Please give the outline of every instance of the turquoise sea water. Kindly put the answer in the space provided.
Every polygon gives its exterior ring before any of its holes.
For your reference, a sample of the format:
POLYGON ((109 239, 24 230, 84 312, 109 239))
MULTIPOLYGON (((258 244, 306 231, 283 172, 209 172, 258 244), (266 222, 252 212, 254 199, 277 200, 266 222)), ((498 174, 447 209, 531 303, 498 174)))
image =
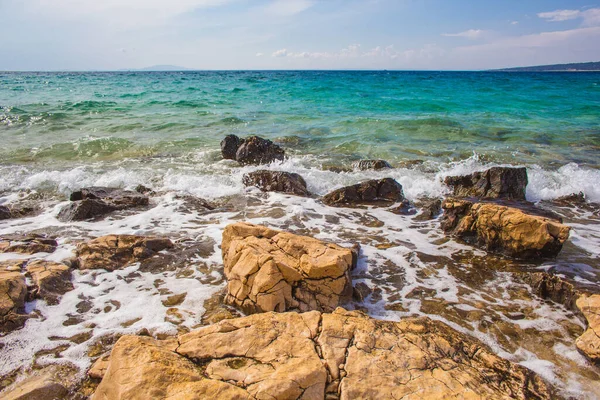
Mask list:
POLYGON ((3 144, 0 154, 4 163, 55 163, 143 156, 181 155, 195 149, 214 149, 225 134, 256 134, 286 142, 296 153, 341 158, 381 157, 394 161, 412 159, 461 160, 475 153, 497 162, 515 161, 559 166, 571 162, 596 168, 599 164, 600 136, 600 73, 408 72, 158 72, 138 73, 0 73, 0 139, 3 144))

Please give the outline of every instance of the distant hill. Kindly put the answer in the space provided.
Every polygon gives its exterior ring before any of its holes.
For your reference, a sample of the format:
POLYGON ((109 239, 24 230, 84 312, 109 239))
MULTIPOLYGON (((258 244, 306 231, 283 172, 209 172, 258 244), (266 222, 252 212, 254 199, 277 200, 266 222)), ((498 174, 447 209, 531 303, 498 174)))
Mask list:
POLYGON ((535 66, 512 68, 498 69, 493 71, 514 72, 540 72, 563 71, 571 71, 575 72, 580 71, 600 71, 600 62, 588 62, 584 63, 580 63, 560 64, 551 65, 535 66))
POLYGON ((120 71, 182 71, 189 70, 189 69, 184 67, 171 65, 156 65, 152 66, 138 69, 123 69, 120 71))

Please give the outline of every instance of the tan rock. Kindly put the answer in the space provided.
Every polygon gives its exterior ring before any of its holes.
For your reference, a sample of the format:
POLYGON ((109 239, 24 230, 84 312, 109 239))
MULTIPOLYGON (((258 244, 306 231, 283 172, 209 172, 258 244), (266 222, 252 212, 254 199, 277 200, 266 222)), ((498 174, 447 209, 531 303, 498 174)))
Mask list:
POLYGON ((274 230, 266 227, 244 223, 236 223, 226 227, 223 233, 222 250, 225 274, 228 280, 226 302, 240 307, 247 312, 283 311, 294 309, 305 311, 312 310, 331 311, 351 297, 352 291, 350 272, 355 264, 352 250, 312 238, 274 230))
POLYGON ((5 392, 0 394, 0 397, 5 400, 37 400, 41 399, 48 400, 61 400, 67 398, 69 391, 64 385, 63 379, 60 378, 60 368, 49 367, 34 373, 34 374, 19 382, 5 392))
POLYGON ((225 320, 179 337, 179 346, 173 352, 151 338, 126 336, 119 340, 112 352, 107 372, 93 399, 206 398, 232 399, 239 398, 276 399, 324 399, 326 394, 341 399, 420 399, 430 398, 541 399, 550 398, 549 388, 534 372, 494 355, 485 345, 438 322, 425 318, 409 318, 398 322, 374 320, 361 313, 337 309, 333 314, 324 314, 314 311, 302 314, 269 312, 236 319, 225 320))
POLYGON ((0 239, 0 253, 20 253, 24 254, 47 253, 53 253, 58 245, 55 239, 48 238, 42 235, 31 234, 29 235, 3 235, 0 239))
POLYGON ((442 227, 445 232, 458 237, 472 244, 480 246, 489 251, 496 252, 513 257, 525 259, 530 258, 551 258, 556 256, 569 236, 570 228, 557 220, 540 215, 533 214, 533 209, 526 211, 515 207, 489 202, 479 202, 468 200, 448 199, 443 203, 444 215, 442 222, 442 227))
POLYGON ((600 295, 596 294, 597 295, 583 295, 579 297, 576 303, 577 306, 584 316, 587 321, 587 330, 576 341, 577 348, 587 357, 594 362, 600 363, 600 295))
POLYGON ((71 272, 68 266, 58 263, 42 260, 38 260, 28 263, 26 269, 28 274, 31 278, 35 286, 33 297, 38 297, 45 300, 49 305, 58 304, 61 295, 73 289, 71 281, 71 272))
POLYGON ((88 370, 87 374, 90 378, 97 379, 101 379, 105 376, 108 366, 110 362, 110 353, 106 353, 100 357, 93 363, 92 367, 88 370))
POLYGON ((27 293, 27 287, 25 282, 25 278, 20 272, 0 271, 0 332, 10 331, 21 327, 27 317, 19 313, 24 307, 25 298, 27 293))
POLYGON ((160 342, 149 337, 129 336, 123 336, 118 341, 111 352, 110 361, 104 377, 92 398, 94 400, 114 400, 125 399, 129 400, 166 399, 208 399, 212 398, 241 399, 250 398, 244 390, 227 383, 204 378, 199 367, 183 357, 160 345, 160 342))
POLYGON ((162 250, 173 247, 172 242, 168 239, 164 238, 129 235, 107 235, 78 245, 76 252, 77 259, 80 269, 105 269, 111 271, 122 268, 132 263, 137 262, 152 257, 162 250))

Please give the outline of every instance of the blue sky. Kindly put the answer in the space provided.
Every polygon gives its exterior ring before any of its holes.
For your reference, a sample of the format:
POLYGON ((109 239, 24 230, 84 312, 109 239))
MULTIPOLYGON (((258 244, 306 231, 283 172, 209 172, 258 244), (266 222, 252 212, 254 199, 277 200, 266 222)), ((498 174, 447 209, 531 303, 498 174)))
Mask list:
POLYGON ((231 0, 0 0, 0 36, 0 70, 73 70, 139 68, 160 64, 168 64, 197 69, 455 69, 464 70, 572 62, 600 61, 600 2, 570 0, 231 0))

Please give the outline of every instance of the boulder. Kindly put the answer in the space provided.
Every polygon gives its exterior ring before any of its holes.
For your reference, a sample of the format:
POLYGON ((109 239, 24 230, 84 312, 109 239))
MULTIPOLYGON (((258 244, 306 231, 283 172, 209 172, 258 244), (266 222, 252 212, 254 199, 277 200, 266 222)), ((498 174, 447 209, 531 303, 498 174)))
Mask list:
POLYGON ((81 243, 77 245, 76 254, 78 267, 82 270, 91 269, 105 269, 111 271, 122 268, 132 263, 140 261, 154 256, 159 252, 165 249, 173 247, 173 243, 168 239, 164 238, 129 235, 108 235, 91 240, 86 243, 81 243))
POLYGON ((306 313, 266 313, 226 320, 180 336, 178 347, 169 348, 153 338, 134 336, 122 336, 113 348, 106 373, 92 399, 205 398, 234 399, 321 399, 330 398, 351 399, 387 399, 398 398, 418 400, 429 398, 544 399, 551 398, 551 389, 534 372, 496 356, 486 345, 441 323, 424 317, 403 319, 399 322, 374 320, 362 313, 338 309, 330 315, 314 311, 306 313))
POLYGON ((576 302, 580 294, 572 284, 557 276, 544 272, 538 272, 534 273, 523 273, 523 280, 531 286, 535 294, 545 299, 548 299, 563 305, 570 310, 576 310, 576 302))
POLYGON ((245 186, 254 186, 265 192, 269 192, 271 191, 302 196, 308 196, 309 194, 305 180, 299 174, 280 171, 258 170, 244 175, 242 180, 245 186))
POLYGON ((312 238, 274 230, 266 227, 244 223, 236 223, 226 227, 223 233, 222 250, 225 276, 228 280, 226 302, 239 307, 247 313, 274 311, 298 310, 302 311, 315 310, 330 311, 351 298, 352 289, 350 272, 357 262, 352 250, 312 238))
POLYGON ((58 304, 60 297, 61 296, 74 288, 71 282, 71 272, 68 266, 54 262, 42 260, 37 260, 27 264, 26 270, 34 285, 34 289, 29 295, 34 298, 41 298, 51 305, 58 304))
POLYGON ((4 235, 0 237, 0 253, 20 253, 24 254, 47 253, 51 253, 55 251, 58 245, 57 241, 55 239, 49 238, 43 235, 33 234, 28 234, 26 235, 4 235))
POLYGON ((361 160, 357 162, 353 163, 353 168, 360 171, 369 170, 374 170, 389 169, 393 167, 389 164, 386 160, 361 160))
POLYGON ((64 222, 75 221, 82 221, 91 219, 97 217, 101 217, 119 209, 119 208, 109 204, 102 200, 88 199, 71 202, 62 208, 57 215, 57 219, 64 222))
POLYGON ((13 271, 0 270, 0 332, 7 332, 21 327, 25 321, 26 317, 20 313, 24 307, 27 288, 25 281, 25 277, 19 272, 13 271))
POLYGON ((235 135, 227 135, 220 143, 222 155, 224 159, 236 160, 236 154, 238 149, 244 140, 235 135))
POLYGON ((452 187, 454 196, 461 197, 470 197, 500 199, 525 200, 526 187, 528 183, 527 172, 526 168, 502 167, 493 167, 485 171, 478 172, 465 176, 451 176, 444 179, 445 184, 452 187))
POLYGON ((592 361, 596 363, 600 364, 600 294, 589 295, 583 294, 577 300, 576 305, 587 321, 587 330, 576 341, 576 345, 579 351, 592 361))
POLYGON ((252 136, 242 139, 234 135, 227 135, 221 143, 221 147, 223 158, 235 160, 244 165, 251 164, 256 165, 263 164, 267 164, 277 160, 281 161, 284 159, 285 153, 283 149, 269 140, 256 136, 252 136))
POLYGON ((441 222, 442 229, 447 233, 460 238, 470 244, 481 247, 488 251, 495 252, 517 258, 526 259, 554 258, 560 251, 564 243, 569 237, 570 228, 559 221, 545 216, 532 214, 532 210, 518 208, 514 205, 509 206, 492 202, 479 202, 462 199, 448 199, 443 203, 444 215, 441 222))
POLYGON ((73 192, 70 197, 71 203, 62 208, 57 217, 60 220, 65 222, 72 221, 81 221, 97 217, 103 216, 117 210, 121 210, 149 205, 149 197, 136 191, 130 191, 116 188, 100 187, 89 187, 73 192))
POLYGON ((354 185, 341 188, 334 191, 323 197, 323 203, 329 206, 340 207, 355 207, 363 205, 387 206, 404 201, 404 196, 402 186, 392 178, 387 178, 379 180, 370 180, 354 185))

